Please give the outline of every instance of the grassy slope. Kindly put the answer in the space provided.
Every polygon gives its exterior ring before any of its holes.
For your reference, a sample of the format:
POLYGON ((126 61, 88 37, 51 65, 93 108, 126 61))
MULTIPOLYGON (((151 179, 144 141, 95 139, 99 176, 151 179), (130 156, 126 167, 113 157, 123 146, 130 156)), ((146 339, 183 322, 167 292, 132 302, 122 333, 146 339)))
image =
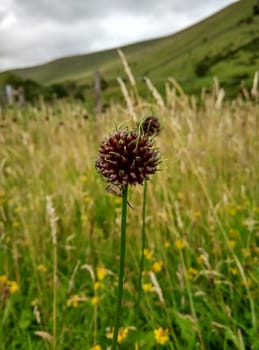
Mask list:
MULTIPOLYGON (((174 76, 189 90, 196 90, 210 81, 212 76, 218 76, 220 80, 229 84, 236 80, 240 81, 240 77, 252 76, 259 64, 259 56, 255 49, 259 46, 258 28, 259 24, 259 16, 252 16, 254 0, 244 0, 231 5, 203 21, 171 36, 126 46, 123 49, 135 76, 140 79, 147 74, 159 86, 163 85, 168 76, 174 76), (197 78, 194 66, 206 56, 213 57, 221 55, 211 66, 205 77, 197 78), (253 21, 246 21, 249 16, 253 21)), ((116 76, 124 74, 121 63, 116 51, 114 49, 86 55, 76 56, 59 59, 40 66, 24 69, 15 70, 15 72, 25 78, 30 78, 45 84, 74 80, 80 83, 91 82, 94 69, 99 68, 103 76, 109 84, 108 94, 111 87, 117 85, 116 76)))

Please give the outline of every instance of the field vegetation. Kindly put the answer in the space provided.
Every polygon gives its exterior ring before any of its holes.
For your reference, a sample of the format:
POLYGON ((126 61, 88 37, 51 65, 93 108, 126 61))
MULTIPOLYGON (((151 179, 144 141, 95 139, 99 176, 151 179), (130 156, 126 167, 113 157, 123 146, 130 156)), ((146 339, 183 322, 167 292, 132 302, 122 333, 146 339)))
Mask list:
POLYGON ((161 130, 154 143, 161 151, 162 161, 159 171, 147 185, 146 245, 139 315, 135 311, 141 242, 143 187, 139 186, 130 188, 127 228, 126 262, 121 324, 118 340, 120 349, 240 349, 259 349, 258 329, 259 265, 259 177, 259 119, 257 82, 255 77, 253 91, 243 89, 243 94, 230 101, 224 101, 223 91, 216 79, 209 92, 203 91, 199 97, 188 96, 173 78, 167 82, 165 99, 161 96, 149 80, 147 89, 153 97, 149 102, 139 96, 137 84, 125 65, 131 83, 128 88, 119 80, 126 100, 126 104, 113 104, 104 113, 97 115, 88 112, 84 103, 61 100, 53 104, 40 103, 36 106, 2 109, 0 119, 0 350, 42 350, 46 349, 75 350, 104 350, 110 347, 114 320, 118 279, 121 199, 105 191, 106 185, 95 169, 95 161, 101 140, 119 127, 136 128, 136 122, 142 116, 151 114, 160 118, 161 130))

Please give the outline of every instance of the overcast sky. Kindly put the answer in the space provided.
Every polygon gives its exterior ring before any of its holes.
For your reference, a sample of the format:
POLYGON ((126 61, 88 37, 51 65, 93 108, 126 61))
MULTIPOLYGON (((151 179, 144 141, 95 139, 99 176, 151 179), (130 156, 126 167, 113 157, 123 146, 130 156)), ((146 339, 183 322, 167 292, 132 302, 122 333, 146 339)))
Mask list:
POLYGON ((83 53, 87 53, 120 46, 126 44, 173 33, 190 25, 212 14, 218 10, 234 2, 234 0, 0 0, 0 71, 13 68, 35 65, 60 57, 83 53))

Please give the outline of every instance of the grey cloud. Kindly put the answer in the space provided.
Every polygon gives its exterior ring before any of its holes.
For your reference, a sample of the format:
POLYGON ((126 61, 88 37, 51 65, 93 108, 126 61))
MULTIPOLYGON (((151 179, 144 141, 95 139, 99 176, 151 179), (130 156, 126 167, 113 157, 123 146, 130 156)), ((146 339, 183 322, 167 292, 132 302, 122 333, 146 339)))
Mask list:
POLYGON ((1 9, 0 7, 0 28, 2 24, 8 15, 8 13, 6 9, 1 9))
POLYGON ((109 5, 109 0, 96 1, 74 0, 75 1, 67 0, 37 0, 39 1, 31 0, 26 0, 21 3, 19 0, 15 0, 14 7, 15 11, 19 17, 28 17, 28 13, 29 14, 38 19, 59 22, 73 23, 74 21, 91 19, 98 18, 105 16, 112 12, 115 9, 109 5))
POLYGON ((174 13, 195 12, 199 12, 202 7, 218 7, 223 6, 226 2, 226 0, 220 0, 213 4, 209 1, 205 0, 193 0, 189 1, 177 0, 164 0, 162 1, 156 0, 97 0, 47 0, 13 0, 13 7, 18 16, 25 17, 30 21, 31 19, 52 20, 56 22, 64 22, 73 24, 76 21, 80 20, 97 19, 106 17, 112 14, 130 14, 138 16, 141 15, 147 15, 155 13, 158 15, 165 12, 170 11, 174 13))
POLYGON ((75 23, 72 31, 70 26, 64 25, 57 25, 52 22, 47 21, 39 26, 27 27, 20 21, 14 29, 10 30, 5 29, 0 31, 1 42, 0 49, 0 70, 4 69, 8 67, 13 67, 38 64, 54 58, 92 51, 98 46, 98 42, 101 38, 102 42, 110 39, 102 32, 103 28, 91 20, 88 28, 86 28, 84 23, 82 22, 75 23), (19 25, 19 33, 16 31, 19 25))
POLYGON ((4 19, 6 15, 5 11, 1 10, 0 11, 0 26, 1 24, 1 23, 4 19))

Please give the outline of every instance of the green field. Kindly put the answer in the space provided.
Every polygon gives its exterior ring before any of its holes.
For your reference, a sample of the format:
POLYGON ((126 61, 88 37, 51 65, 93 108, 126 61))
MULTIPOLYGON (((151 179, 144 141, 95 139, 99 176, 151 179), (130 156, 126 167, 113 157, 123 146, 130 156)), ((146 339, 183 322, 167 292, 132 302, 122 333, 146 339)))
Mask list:
POLYGON ((127 226, 126 262, 119 349, 153 350, 164 349, 218 349, 231 350, 259 349, 258 326, 259 269, 258 265, 259 241, 259 177, 259 112, 256 97, 250 99, 248 91, 229 102, 220 101, 221 91, 216 84, 210 88, 211 93, 201 95, 200 101, 183 93, 179 87, 169 83, 165 100, 157 95, 151 104, 131 90, 127 108, 124 104, 114 104, 103 114, 93 115, 87 111, 84 104, 63 101, 50 105, 42 103, 36 107, 10 108, 1 111, 0 122, 0 350, 42 350, 46 349, 73 350, 100 350, 109 349, 114 324, 119 262, 121 199, 105 191, 106 185, 95 169, 95 161, 101 141, 114 130, 116 126, 135 128, 134 116, 140 117, 152 113, 159 117, 162 128, 154 143, 160 149, 162 160, 159 171, 147 185, 146 245, 139 316, 135 312, 141 244, 143 186, 130 187, 127 226))
MULTIPOLYGON (((138 81, 139 90, 144 97, 146 93, 143 77, 147 76, 152 79, 160 91, 164 92, 164 84, 168 77, 172 76, 180 82, 188 93, 198 93, 203 86, 210 86, 213 77, 217 76, 229 94, 233 97, 239 89, 241 80, 245 84, 250 85, 254 74, 259 66, 259 36, 258 32, 259 24, 259 15, 254 12, 254 6, 258 5, 258 0, 241 0, 227 7, 221 11, 203 21, 173 35, 161 38, 122 47, 135 76, 138 81)), ((104 93, 104 100, 109 102, 113 98, 118 97, 119 93, 118 85, 116 80, 117 76, 126 77, 118 55, 115 49, 90 54, 63 58, 35 67, 14 70, 13 72, 25 79, 31 79, 41 84, 49 85, 55 83, 68 84, 75 81, 82 89, 87 99, 91 99, 93 82, 93 74, 97 68, 108 85, 104 93)))

